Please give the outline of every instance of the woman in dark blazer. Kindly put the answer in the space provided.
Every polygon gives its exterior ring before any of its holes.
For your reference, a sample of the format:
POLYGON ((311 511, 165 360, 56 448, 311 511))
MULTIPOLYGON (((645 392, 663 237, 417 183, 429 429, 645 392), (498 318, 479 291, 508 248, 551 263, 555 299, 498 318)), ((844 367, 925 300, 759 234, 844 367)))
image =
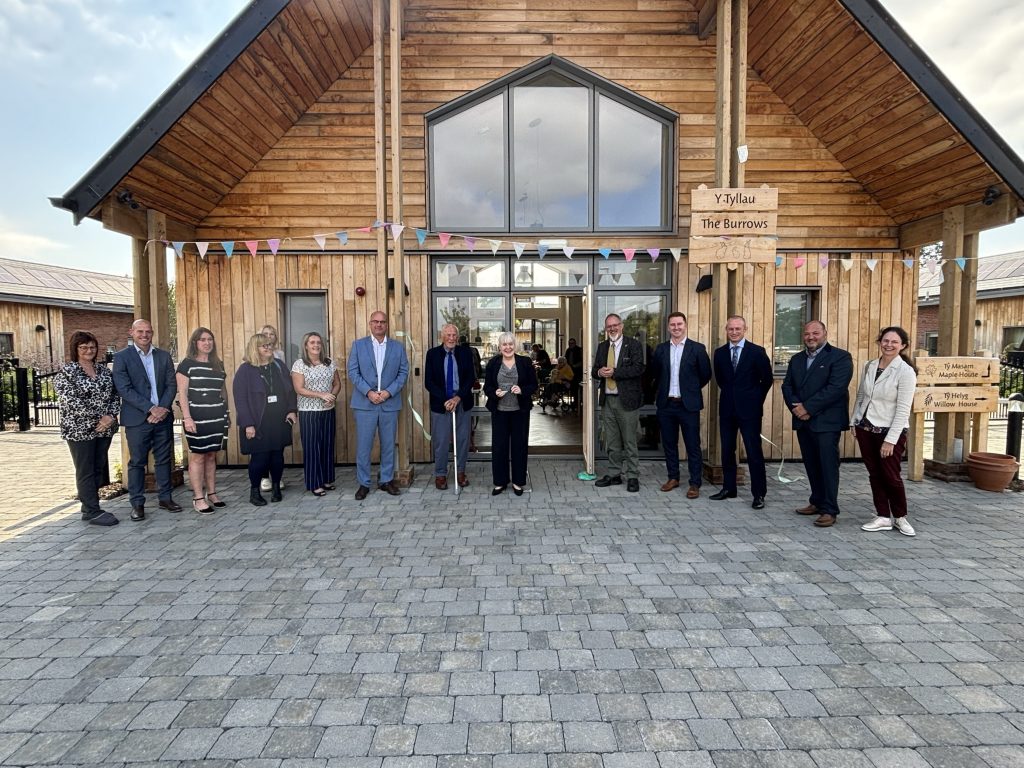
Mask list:
POLYGON ((254 506, 263 506, 267 503, 260 493, 260 482, 264 471, 269 470, 272 487, 271 501, 278 502, 282 500, 280 484, 284 466, 284 448, 292 444, 292 427, 297 421, 296 396, 289 373, 281 362, 275 358, 273 342, 267 335, 257 334, 251 337, 246 347, 246 358, 235 374, 232 389, 234 397, 241 453, 251 455, 248 471, 251 486, 250 501, 254 506))
POLYGON ((529 357, 515 355, 516 340, 514 334, 506 332, 498 337, 500 354, 489 360, 484 373, 484 391, 487 397, 486 406, 492 416, 492 473, 494 485, 492 496, 503 492, 511 480, 516 496, 523 494, 527 473, 529 419, 533 395, 539 386, 533 363, 529 357))

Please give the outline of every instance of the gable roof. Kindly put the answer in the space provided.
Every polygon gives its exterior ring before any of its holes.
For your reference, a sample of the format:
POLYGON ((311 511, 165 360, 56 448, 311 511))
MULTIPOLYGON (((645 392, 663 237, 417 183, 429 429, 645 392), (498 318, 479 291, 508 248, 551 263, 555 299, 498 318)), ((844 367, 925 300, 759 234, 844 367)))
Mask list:
POLYGON ((0 301, 82 308, 111 311, 132 312, 134 308, 134 278, 4 258, 0 258, 0 301))
MULTIPOLYGON (((921 219, 949 207, 979 201, 989 185, 1004 184, 1020 207, 1024 207, 1024 163, 943 75, 876 0, 811 0, 797 4, 775 0, 751 0, 749 64, 898 224, 921 219), (941 190, 919 195, 919 185, 942 180, 941 190)), ((122 188, 130 189, 136 201, 185 224, 198 225, 289 129, 299 122, 315 127, 325 117, 305 113, 371 44, 372 0, 254 0, 121 140, 63 196, 50 202, 73 213, 76 222, 97 214, 99 203, 122 188)), ((692 34, 696 34, 696 11, 685 14, 692 34)), ((428 18, 433 4, 425 0, 416 9, 428 18)), ((354 98, 348 91, 337 98, 354 98)))
MULTIPOLYGON (((981 257, 978 261, 977 300, 1024 295, 1024 250, 1008 253, 981 257)), ((938 304, 941 282, 939 269, 933 275, 930 270, 921 270, 918 297, 918 306, 932 306, 938 304)))

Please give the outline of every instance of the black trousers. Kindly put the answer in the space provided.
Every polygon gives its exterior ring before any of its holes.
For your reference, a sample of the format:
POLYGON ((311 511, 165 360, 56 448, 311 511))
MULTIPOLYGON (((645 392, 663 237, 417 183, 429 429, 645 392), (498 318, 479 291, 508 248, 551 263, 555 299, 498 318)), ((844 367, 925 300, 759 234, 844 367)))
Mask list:
POLYGON ((699 488, 702 484, 702 454, 700 438, 700 411, 687 411, 681 403, 669 401, 661 408, 657 410, 657 414, 665 457, 667 475, 671 479, 680 480, 680 462, 678 444, 678 437, 681 430, 687 455, 688 473, 688 483, 699 488))
POLYGON ((809 502, 815 506, 820 513, 837 516, 839 512, 838 501, 839 475, 839 445, 840 432, 813 432, 807 428, 796 430, 805 469, 811 488, 809 502))
POLYGON ((511 483, 521 487, 526 484, 529 422, 530 412, 525 410, 507 411, 495 410, 492 414, 492 478, 495 486, 506 486, 510 481, 509 469, 511 463, 511 483))
POLYGON ((250 460, 248 468, 248 474, 252 488, 259 488, 261 478, 268 475, 273 483, 280 483, 283 474, 284 466, 283 448, 267 451, 253 452, 250 456, 250 460))
POLYGON ((737 491, 737 429, 742 437, 747 456, 752 496, 763 497, 767 494, 766 468, 761 443, 761 417, 754 419, 738 419, 733 411, 720 410, 720 429, 723 471, 723 490, 733 492, 737 491))
POLYGON ((124 434, 128 444, 130 459, 127 473, 130 502, 133 507, 143 507, 145 502, 144 486, 146 469, 151 450, 154 458, 154 471, 158 492, 158 497, 162 500, 170 500, 172 495, 171 468, 173 453, 173 422, 169 416, 158 424, 145 423, 137 426, 125 427, 124 434))
POLYGON ((108 452, 113 436, 106 436, 84 441, 68 441, 67 443, 75 469, 77 491, 83 514, 98 513, 102 511, 99 502, 98 489, 107 484, 108 472, 108 452))

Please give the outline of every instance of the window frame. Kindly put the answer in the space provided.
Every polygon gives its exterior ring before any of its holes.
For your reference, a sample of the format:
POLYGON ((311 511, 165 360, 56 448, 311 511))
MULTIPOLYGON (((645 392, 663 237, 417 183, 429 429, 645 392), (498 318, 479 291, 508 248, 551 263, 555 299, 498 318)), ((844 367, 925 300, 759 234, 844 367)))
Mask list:
POLYGON ((321 333, 327 345, 328 353, 331 359, 337 362, 344 356, 344 351, 334 350, 331 344, 329 292, 325 289, 282 289, 277 291, 281 321, 279 325, 279 343, 289 370, 296 359, 302 355, 301 340, 305 333, 310 332, 321 333), (323 328, 305 328, 294 337, 291 326, 293 322, 291 308, 290 299, 300 297, 316 297, 321 299, 323 304, 323 328), (298 351, 294 358, 291 354, 291 343, 296 337, 298 341, 294 345, 298 351))
POLYGON ((820 303, 820 298, 822 290, 821 286, 776 286, 774 296, 774 314, 771 356, 775 378, 785 377, 788 368, 789 358, 782 362, 776 362, 779 337, 779 329, 778 325, 779 313, 778 299, 782 295, 802 295, 806 297, 806 309, 801 323, 801 327, 808 322, 818 319, 820 303))
POLYGON ((678 217, 674 215, 678 204, 678 164, 672 161, 678 156, 678 113, 556 55, 549 55, 424 114, 427 206, 428 225, 432 230, 520 235, 550 236, 561 233, 646 233, 675 234, 678 230, 678 217), (538 229, 515 226, 513 207, 515 177, 514 170, 514 101, 511 91, 518 85, 527 84, 549 70, 588 89, 588 225, 584 227, 565 227, 538 229), (503 193, 504 227, 438 224, 435 203, 434 127, 499 94, 503 100, 504 128, 503 140, 504 186, 503 193), (662 125, 664 138, 660 161, 662 171, 660 224, 652 226, 599 227, 598 189, 600 170, 598 166, 600 130, 598 100, 601 95, 662 125))

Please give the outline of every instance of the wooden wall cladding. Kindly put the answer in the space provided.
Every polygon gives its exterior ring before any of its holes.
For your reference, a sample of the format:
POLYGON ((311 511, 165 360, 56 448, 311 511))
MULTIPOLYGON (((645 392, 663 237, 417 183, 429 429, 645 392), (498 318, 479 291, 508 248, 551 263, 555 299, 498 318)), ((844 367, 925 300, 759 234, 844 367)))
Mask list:
MULTIPOLYGON (((60 307, 48 308, 42 305, 0 301, 0 333, 9 333, 13 335, 13 355, 19 358, 19 365, 28 367, 37 366, 45 368, 51 363, 60 364, 69 358, 64 336, 63 311, 60 307), (43 331, 36 331, 36 326, 43 326, 43 331), (52 342, 52 353, 50 348, 52 342)), ((105 349, 105 345, 112 340, 101 339, 101 354, 105 349)))

